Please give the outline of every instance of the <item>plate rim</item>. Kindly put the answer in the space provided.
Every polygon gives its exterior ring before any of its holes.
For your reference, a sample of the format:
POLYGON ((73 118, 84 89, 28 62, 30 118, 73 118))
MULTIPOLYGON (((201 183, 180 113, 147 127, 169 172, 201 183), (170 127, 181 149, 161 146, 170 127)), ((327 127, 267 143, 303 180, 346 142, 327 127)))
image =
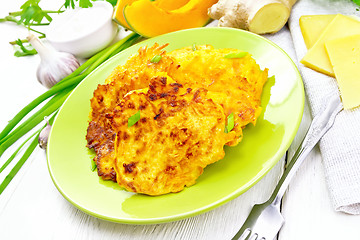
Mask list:
MULTIPOLYGON (((241 188, 237 189, 231 193, 209 204, 196 209, 179 214, 162 217, 146 218, 135 218, 123 217, 121 218, 113 216, 105 216, 100 213, 92 211, 72 200, 72 199, 58 184, 53 173, 50 162, 50 151, 46 151, 47 166, 52 180, 54 184, 63 197, 74 206, 85 213, 97 218, 108 221, 126 224, 138 224, 142 225, 162 223, 176 221, 202 214, 218 207, 234 199, 247 191, 263 178, 278 162, 288 149, 292 143, 300 126, 303 114, 305 102, 305 93, 304 86, 301 75, 295 63, 283 49, 270 40, 262 36, 245 30, 226 27, 202 27, 198 28, 194 28, 181 30, 161 35, 160 36, 148 39, 135 44, 113 56, 100 65, 95 69, 78 84, 69 95, 59 109, 58 114, 53 121, 55 123, 64 106, 81 85, 89 78, 98 72, 114 58, 116 58, 120 55, 124 54, 124 52, 131 48, 138 49, 138 46, 151 41, 159 37, 181 34, 182 32, 197 31, 226 31, 241 32, 241 34, 248 34, 261 39, 274 47, 287 57, 295 71, 297 76, 301 80, 296 83, 300 83, 301 97, 300 113, 295 124, 296 126, 291 133, 290 141, 285 144, 284 149, 279 150, 272 158, 274 159, 271 163, 264 167, 249 181, 241 188)), ((49 144, 51 141, 51 136, 53 131, 51 130, 49 137, 49 144)))

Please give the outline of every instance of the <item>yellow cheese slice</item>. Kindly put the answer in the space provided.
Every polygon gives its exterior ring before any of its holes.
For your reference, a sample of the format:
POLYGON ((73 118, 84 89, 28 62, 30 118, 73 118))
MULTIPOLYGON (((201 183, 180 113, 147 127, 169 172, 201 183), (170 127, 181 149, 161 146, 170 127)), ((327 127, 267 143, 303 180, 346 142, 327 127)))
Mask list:
POLYGON ((330 22, 334 19, 336 15, 334 14, 331 14, 327 15, 304 15, 300 17, 299 22, 301 31, 307 48, 310 49, 314 44, 316 42, 320 35, 330 22))
POLYGON ((360 21, 350 17, 339 14, 338 13, 335 17, 328 25, 322 33, 319 38, 313 46, 307 53, 301 61, 301 63, 308 67, 331 76, 335 76, 331 65, 325 49, 324 43, 327 41, 348 36, 356 34, 360 34, 360 21))
POLYGON ((329 41, 325 43, 326 50, 328 54, 330 61, 335 73, 342 99, 343 105, 345 109, 350 109, 356 107, 360 105, 360 35, 355 35, 347 37, 329 41))

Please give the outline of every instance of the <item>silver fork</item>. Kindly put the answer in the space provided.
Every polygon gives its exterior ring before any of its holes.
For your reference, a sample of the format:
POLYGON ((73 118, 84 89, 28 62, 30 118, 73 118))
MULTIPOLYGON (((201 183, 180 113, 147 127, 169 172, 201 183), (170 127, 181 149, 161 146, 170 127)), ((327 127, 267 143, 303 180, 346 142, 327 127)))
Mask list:
POLYGON ((295 174, 301 164, 321 138, 332 126, 337 115, 343 108, 343 107, 338 96, 337 95, 330 98, 326 105, 321 113, 316 115, 313 120, 304 139, 291 160, 283 174, 271 197, 265 203, 254 205, 248 217, 241 228, 232 239, 251 240, 273 240, 281 228, 284 222, 284 219, 280 211, 280 206, 281 200, 292 178, 295 174))

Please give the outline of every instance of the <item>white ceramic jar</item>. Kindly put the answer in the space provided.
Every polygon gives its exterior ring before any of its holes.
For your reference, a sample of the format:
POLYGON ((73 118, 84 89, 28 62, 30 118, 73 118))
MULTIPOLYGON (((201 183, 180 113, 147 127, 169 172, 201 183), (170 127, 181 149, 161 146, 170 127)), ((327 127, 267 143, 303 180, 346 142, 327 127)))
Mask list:
POLYGON ((113 6, 106 1, 94 1, 92 7, 88 8, 81 8, 69 9, 55 17, 50 24, 46 33, 46 37, 53 47, 59 51, 68 52, 80 58, 88 58, 109 45, 116 35, 118 29, 118 25, 112 21, 113 10, 113 6))

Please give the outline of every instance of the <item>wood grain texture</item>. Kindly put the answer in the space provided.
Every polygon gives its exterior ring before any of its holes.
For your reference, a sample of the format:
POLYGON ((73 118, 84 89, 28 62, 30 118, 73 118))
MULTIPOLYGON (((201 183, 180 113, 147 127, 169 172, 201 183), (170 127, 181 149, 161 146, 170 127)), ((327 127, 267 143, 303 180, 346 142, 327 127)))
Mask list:
POLYGON ((109 222, 95 218, 86 214, 74 207, 64 199, 54 186, 48 173, 44 152, 37 151, 27 164, 27 168, 20 174, 21 178, 16 184, 16 188, 5 192, 1 199, 9 199, 0 203, 0 238, 23 239, 195 239, 230 239, 237 231, 247 216, 253 204, 264 201, 268 198, 274 187, 282 170, 283 163, 281 161, 261 180, 251 189, 237 198, 218 208, 198 216, 170 223, 151 225, 128 225, 109 222), (21 231, 18 230, 21 225, 21 231))
MULTIPOLYGON (((253 204, 265 201, 270 195, 282 172, 284 162, 284 158, 261 180, 252 188, 237 198, 213 210, 195 217, 170 223, 150 225, 126 225, 104 221, 88 215, 79 210, 64 199, 53 184, 48 172, 44 151, 37 149, 4 192, 0 196, 0 239, 43 239, 110 240, 114 239, 155 240, 191 239, 222 240, 230 239, 238 230, 247 216, 253 204)), ((278 240, 360 239, 360 216, 352 216, 335 212, 331 205, 327 190, 319 150, 315 149, 305 161, 290 185, 282 203, 282 209, 286 222, 279 234, 278 240)), ((13 57, 13 48, 7 43, 19 37, 25 38, 28 31, 13 24, 0 23, 0 32, 4 33, 0 39, 0 71, 2 80, 0 90, 0 130, 21 107, 45 90, 36 80, 35 73, 39 61, 38 57, 18 58, 13 57)), ((297 62, 292 49, 286 47, 290 37, 290 32, 286 28, 279 33, 268 37, 282 47, 297 62)), ((302 138, 311 119, 307 108, 302 125, 289 152, 290 157, 302 138)), ((3 3, 0 9, 0 17, 5 16, 8 12, 18 10, 24 0, 14 0, 3 3)), ((57 8, 59 4, 54 0, 41 0, 43 8, 50 9, 57 8)), ((0 175, 0 182, 6 176, 5 172, 0 175)), ((4 163, 6 154, 0 159, 0 164, 4 163)))
MULTIPOLYGON (((314 147, 316 148, 311 152, 298 171, 291 183, 284 197, 282 205, 282 212, 285 219, 285 223, 279 235, 278 240, 301 240, 305 239, 310 240, 327 239, 331 240, 340 239, 360 239, 360 216, 350 215, 335 211, 332 205, 326 184, 323 166, 320 152, 318 147, 314 147)), ((289 155, 293 154, 295 150, 295 146, 300 142, 307 128, 311 121, 310 111, 306 104, 306 106, 303 119, 299 133, 292 147, 289 151, 289 155)))
MULTIPOLYGON (((86 240, 97 239, 109 240, 114 239, 205 239, 230 239, 236 233, 247 216, 253 204, 266 200, 273 189, 282 171, 283 160, 278 163, 270 172, 251 189, 239 197, 213 210, 198 216, 170 223, 150 225, 128 225, 109 222, 95 218, 84 213, 76 208, 63 198, 52 182, 47 167, 45 153, 42 149, 37 149, 0 197, 0 239, 82 239, 86 240)), ((0 114, 0 128, 2 129, 10 118, 22 107, 45 90, 37 81, 35 73, 39 62, 38 56, 19 58, 13 57, 13 48, 7 43, 19 37, 26 38, 27 30, 13 24, 2 24, 0 26, 0 32, 6 33, 0 40, 0 50, 2 54, 0 65, 0 70, 3 79, 8 81, 3 81, 0 90, 0 104, 3 114, 0 114)), ((12 1, 0 9, 0 16, 5 16, 8 12, 18 10, 23 0, 12 1)), ((53 0, 42 0, 43 6, 47 9, 57 9, 58 3, 53 0)), ((6 171, 0 175, 0 181, 7 175, 6 171)), ((0 160, 0 164, 6 160, 6 153, 0 160)))

